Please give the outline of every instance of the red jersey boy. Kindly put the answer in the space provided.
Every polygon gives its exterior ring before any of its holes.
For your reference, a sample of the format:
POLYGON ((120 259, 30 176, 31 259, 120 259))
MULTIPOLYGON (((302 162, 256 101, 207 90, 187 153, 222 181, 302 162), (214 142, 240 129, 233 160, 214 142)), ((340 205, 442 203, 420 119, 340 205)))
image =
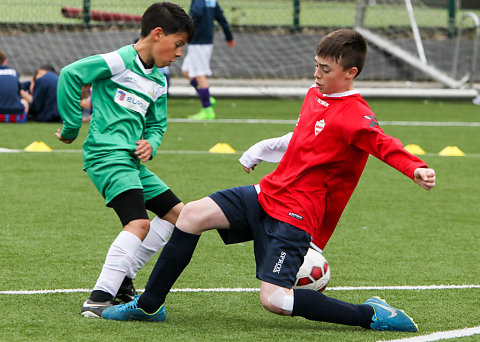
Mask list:
POLYGON ((355 31, 343 29, 331 33, 320 41, 315 58, 315 86, 309 89, 293 134, 260 142, 245 152, 240 161, 247 172, 262 160, 279 161, 278 168, 262 179, 259 185, 243 186, 220 191, 186 205, 180 214, 172 235, 157 261, 143 294, 131 302, 105 310, 102 315, 105 319, 163 321, 166 317, 164 302, 169 290, 190 260, 201 233, 208 230, 217 229, 225 243, 236 243, 253 239, 256 264, 256 276, 261 280, 260 300, 265 309, 279 315, 300 316, 313 320, 356 326, 374 330, 417 331, 417 325, 402 311, 389 305, 378 297, 373 297, 361 304, 346 303, 313 290, 292 289, 296 275, 310 246, 322 250, 330 237, 361 175, 369 154, 373 155, 399 170, 428 191, 435 186, 435 172, 420 159, 407 152, 399 141, 385 134, 380 128, 373 113, 357 91, 353 87, 353 81, 362 69, 366 55, 367 45, 363 37, 355 31))

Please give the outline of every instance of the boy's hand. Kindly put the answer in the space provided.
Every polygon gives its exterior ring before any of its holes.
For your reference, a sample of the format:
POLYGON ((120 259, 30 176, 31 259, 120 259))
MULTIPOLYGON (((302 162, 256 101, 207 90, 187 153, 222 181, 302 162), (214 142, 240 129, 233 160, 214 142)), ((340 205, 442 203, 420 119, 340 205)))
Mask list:
POLYGON ((427 168, 416 168, 414 172, 414 179, 415 183, 416 183, 422 187, 427 190, 431 190, 435 185, 435 172, 433 169, 427 168))
POLYGON ((227 46, 231 48, 232 48, 236 45, 236 41, 234 40, 229 40, 231 41, 226 41, 227 46))
POLYGON ((149 142, 146 140, 140 140, 135 144, 137 144, 137 148, 135 149, 135 153, 138 158, 142 161, 145 162, 149 160, 152 156, 153 149, 149 142))
POLYGON ((69 144, 70 144, 76 139, 74 138, 63 138, 61 135, 61 129, 57 129, 57 132, 55 134, 58 139, 64 143, 69 144))
POLYGON ((20 92, 21 98, 25 100, 30 103, 33 102, 33 96, 29 93, 26 91, 21 89, 20 92))
POLYGON ((242 165, 243 168, 246 173, 250 173, 250 169, 253 170, 255 170, 255 166, 257 165, 254 165, 250 168, 246 167, 248 166, 242 165))

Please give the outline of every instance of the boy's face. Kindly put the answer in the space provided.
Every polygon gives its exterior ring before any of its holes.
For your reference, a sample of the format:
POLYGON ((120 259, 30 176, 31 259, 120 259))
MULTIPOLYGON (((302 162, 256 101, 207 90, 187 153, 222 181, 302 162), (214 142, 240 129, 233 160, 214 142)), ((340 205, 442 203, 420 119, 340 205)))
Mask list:
POLYGON ((188 36, 187 33, 177 33, 166 35, 161 31, 156 33, 154 40, 154 44, 152 50, 152 54, 153 62, 157 67, 162 68, 160 67, 170 66, 172 62, 175 62, 177 58, 181 57, 182 53, 182 49, 188 40, 188 36))
POLYGON ((328 94, 345 92, 353 89, 353 79, 357 72, 357 68, 355 67, 346 70, 332 58, 330 57, 325 57, 315 56, 315 72, 314 74, 316 85, 320 92, 324 94, 328 94))

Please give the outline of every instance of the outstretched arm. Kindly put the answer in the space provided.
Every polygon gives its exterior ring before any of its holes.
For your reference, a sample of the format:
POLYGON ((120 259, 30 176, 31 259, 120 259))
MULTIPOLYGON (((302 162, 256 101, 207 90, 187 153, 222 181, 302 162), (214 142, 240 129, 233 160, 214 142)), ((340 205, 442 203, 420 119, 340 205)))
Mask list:
POLYGON ((293 133, 291 132, 283 136, 277 138, 267 139, 259 142, 250 147, 247 151, 244 152, 242 156, 239 160, 243 167, 246 172, 249 173, 250 169, 254 170, 255 166, 259 164, 260 162, 265 161, 273 163, 278 163, 282 158, 287 148, 293 133))
POLYGON ((435 172, 433 169, 427 168, 417 168, 414 172, 414 182, 425 189, 426 190, 431 190, 435 185, 435 172))

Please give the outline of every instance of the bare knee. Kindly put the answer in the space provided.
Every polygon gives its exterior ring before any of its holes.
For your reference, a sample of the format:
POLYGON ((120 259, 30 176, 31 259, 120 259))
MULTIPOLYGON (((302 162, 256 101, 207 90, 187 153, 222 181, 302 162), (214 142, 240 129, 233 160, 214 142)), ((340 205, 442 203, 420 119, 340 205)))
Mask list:
POLYGON ((128 231, 134 234, 138 237, 143 241, 147 235, 149 231, 150 227, 150 221, 147 219, 136 219, 138 220, 133 220, 128 223, 128 224, 124 226, 124 230, 128 231))
POLYGON ((264 287, 262 281, 262 286, 260 292, 260 299, 261 303, 265 309, 273 313, 280 315, 291 315, 293 308, 293 292, 292 290, 270 284, 268 287, 264 287))
POLYGON ((194 201, 186 204, 183 208, 178 218, 177 222, 177 226, 181 229, 196 234, 201 233, 202 229, 205 225, 208 218, 207 214, 202 205, 198 201, 194 201))

